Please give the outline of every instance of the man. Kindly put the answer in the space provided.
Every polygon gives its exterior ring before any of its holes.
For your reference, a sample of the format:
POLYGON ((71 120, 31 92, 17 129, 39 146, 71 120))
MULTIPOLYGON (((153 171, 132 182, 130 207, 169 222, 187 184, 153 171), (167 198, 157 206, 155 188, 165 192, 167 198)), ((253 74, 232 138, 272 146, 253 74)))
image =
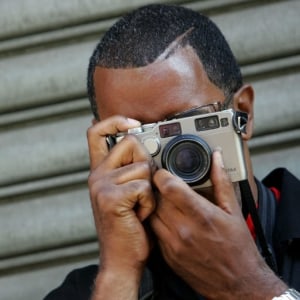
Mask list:
MULTIPOLYGON (((89 188, 100 250, 100 267, 92 266, 73 271, 59 288, 48 295, 47 299, 187 299, 298 299, 299 294, 288 286, 300 289, 299 244, 299 229, 283 230, 281 207, 285 212, 295 197, 288 195, 284 186, 288 183, 293 194, 299 190, 299 181, 285 171, 275 171, 276 183, 269 177, 265 182, 273 187, 272 191, 254 179, 247 143, 253 133, 253 107, 254 95, 252 87, 243 83, 239 68, 231 51, 221 32, 208 18, 180 6, 149 5, 126 15, 109 30, 97 46, 91 58, 88 75, 88 91, 95 119, 88 133, 90 164, 89 188), (212 163, 210 172, 211 188, 194 190, 180 178, 163 168, 159 168, 145 147, 135 135, 127 135, 110 150, 106 138, 149 123, 166 120, 190 110, 204 110, 198 107, 213 108, 218 111, 230 108, 246 113, 248 117, 246 126, 241 135, 249 185, 259 213, 264 232, 260 232, 256 222, 252 236, 242 213, 244 193, 237 183, 233 183, 225 170, 222 149, 216 146, 212 154, 212 163), (258 250, 263 248, 263 243, 256 246, 253 236, 259 235, 266 239, 274 270, 270 268, 258 250), (280 201, 276 210, 275 197, 281 193, 280 201), (271 205, 277 212, 267 210, 265 205, 271 205), (284 173, 284 179, 280 180, 277 173, 284 173), (286 239, 287 232, 295 234, 286 239)), ((295 221, 295 213, 288 217, 295 221)))

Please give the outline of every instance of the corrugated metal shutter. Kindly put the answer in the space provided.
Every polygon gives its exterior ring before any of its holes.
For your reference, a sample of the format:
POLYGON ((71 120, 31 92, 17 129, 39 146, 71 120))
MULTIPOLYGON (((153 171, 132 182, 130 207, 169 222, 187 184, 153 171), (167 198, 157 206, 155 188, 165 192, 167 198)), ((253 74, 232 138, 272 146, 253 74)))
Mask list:
MULTIPOLYGON (((86 139, 86 130, 92 117, 85 94, 85 81, 88 58, 102 32, 127 10, 150 1, 121 0, 50 1, 44 0, 1 0, 0 5, 0 244, 0 299, 41 299, 45 293, 60 283, 68 271, 76 267, 97 261, 97 245, 86 184, 88 173, 88 161, 86 139)), ((207 1, 185 1, 187 6, 210 15, 223 30, 240 62, 247 82, 252 82, 256 90, 256 124, 255 137, 250 145, 254 158, 254 171, 260 179, 275 166, 286 166, 300 178, 299 142, 300 138, 300 97, 300 1, 262 1, 214 0, 207 1)), ((173 2, 177 1, 151 1, 156 2, 173 2)))

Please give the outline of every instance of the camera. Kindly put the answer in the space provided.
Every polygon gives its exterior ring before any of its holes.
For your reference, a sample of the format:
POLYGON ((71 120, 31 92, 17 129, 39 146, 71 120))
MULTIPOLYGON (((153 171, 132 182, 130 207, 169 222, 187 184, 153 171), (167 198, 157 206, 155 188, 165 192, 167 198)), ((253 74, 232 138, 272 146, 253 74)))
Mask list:
POLYGON ((173 174, 181 178, 195 190, 211 186, 210 178, 209 180, 213 149, 217 147, 221 147, 223 152, 224 165, 226 170, 230 177, 232 182, 236 182, 246 179, 247 175, 242 144, 241 133, 245 131, 247 120, 247 114, 242 112, 235 111, 232 109, 222 110, 217 112, 191 116, 154 123, 144 124, 139 127, 127 130, 129 132, 121 132, 116 135, 109 137, 107 141, 110 148, 121 140, 127 134, 134 134, 151 154, 159 168, 164 168, 173 174))

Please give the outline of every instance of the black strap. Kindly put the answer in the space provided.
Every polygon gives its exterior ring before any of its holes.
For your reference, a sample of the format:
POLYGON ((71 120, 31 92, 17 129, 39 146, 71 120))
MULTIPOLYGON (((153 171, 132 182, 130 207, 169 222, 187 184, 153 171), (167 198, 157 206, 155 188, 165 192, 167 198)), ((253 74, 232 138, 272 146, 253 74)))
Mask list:
POLYGON ((277 272, 277 266, 271 250, 267 243, 265 235, 258 215, 254 200, 248 180, 244 180, 239 182, 242 198, 242 208, 243 214, 245 218, 250 214, 254 225, 255 230, 262 253, 262 255, 269 266, 276 274, 277 272))
POLYGON ((261 223, 263 229, 265 234, 266 240, 271 250, 274 258, 276 257, 274 249, 274 233, 276 220, 277 206, 277 201, 273 192, 259 181, 255 179, 258 192, 258 198, 259 204, 257 210, 261 223))

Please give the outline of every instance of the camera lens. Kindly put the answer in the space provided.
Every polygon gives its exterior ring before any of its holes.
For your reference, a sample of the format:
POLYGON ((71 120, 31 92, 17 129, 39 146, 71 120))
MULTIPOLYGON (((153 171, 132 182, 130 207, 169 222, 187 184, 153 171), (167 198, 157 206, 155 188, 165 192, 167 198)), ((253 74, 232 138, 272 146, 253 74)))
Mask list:
POLYGON ((197 136, 193 135, 180 135, 168 142, 163 151, 162 156, 162 166, 173 174, 181 178, 186 182, 191 185, 198 184, 207 180, 209 176, 209 172, 211 163, 211 150, 208 144, 204 140, 197 136))

